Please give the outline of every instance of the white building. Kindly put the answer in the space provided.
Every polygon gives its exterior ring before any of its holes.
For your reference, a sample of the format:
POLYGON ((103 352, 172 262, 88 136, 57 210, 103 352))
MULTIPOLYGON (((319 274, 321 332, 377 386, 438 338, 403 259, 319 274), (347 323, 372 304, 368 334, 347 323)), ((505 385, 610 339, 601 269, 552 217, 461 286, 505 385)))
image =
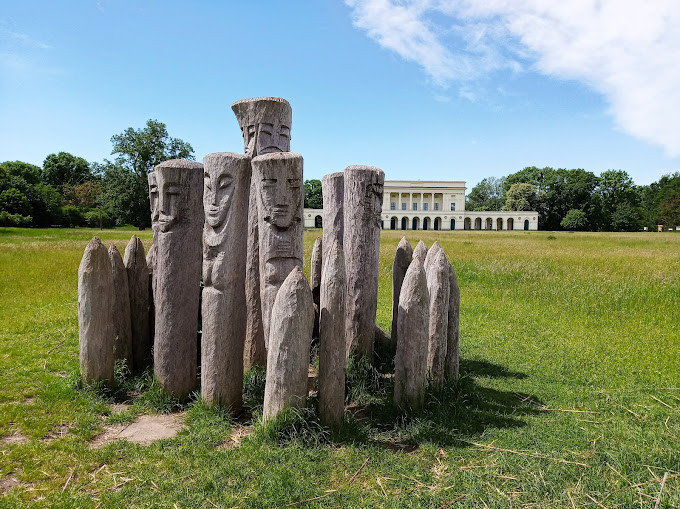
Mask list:
MULTIPOLYGON (((538 213, 534 211, 465 211, 465 193, 466 187, 464 181, 385 181, 382 210, 382 229, 408 230, 538 230, 538 213)), ((321 227, 323 212, 319 209, 304 209, 304 227, 321 227)))

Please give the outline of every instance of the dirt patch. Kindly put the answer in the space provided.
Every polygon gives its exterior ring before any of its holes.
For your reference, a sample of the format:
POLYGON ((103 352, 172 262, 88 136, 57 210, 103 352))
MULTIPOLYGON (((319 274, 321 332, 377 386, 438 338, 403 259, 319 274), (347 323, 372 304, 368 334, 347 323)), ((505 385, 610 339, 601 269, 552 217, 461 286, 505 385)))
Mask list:
POLYGON ((174 438, 183 427, 185 415, 184 413, 172 414, 141 415, 133 423, 126 425, 122 425, 106 426, 104 432, 90 440, 89 444, 90 448, 98 448, 114 440, 124 439, 136 443, 147 445, 161 439, 174 438))
POLYGON ((29 396, 24 399, 22 403, 24 405, 32 405, 35 403, 36 399, 35 397, 29 396))
POLYGON ((244 438, 252 433, 254 428, 251 424, 248 426, 243 426, 235 428, 232 432, 229 439, 224 442, 218 446, 218 449, 230 449, 239 445, 244 438))
POLYGON ((0 480, 0 493, 4 493, 8 491, 14 487, 21 484, 19 480, 12 476, 8 475, 0 480))
POLYGON ((16 432, 11 435, 0 438, 0 444, 4 445, 17 444, 22 444, 27 442, 29 440, 19 432, 16 432))

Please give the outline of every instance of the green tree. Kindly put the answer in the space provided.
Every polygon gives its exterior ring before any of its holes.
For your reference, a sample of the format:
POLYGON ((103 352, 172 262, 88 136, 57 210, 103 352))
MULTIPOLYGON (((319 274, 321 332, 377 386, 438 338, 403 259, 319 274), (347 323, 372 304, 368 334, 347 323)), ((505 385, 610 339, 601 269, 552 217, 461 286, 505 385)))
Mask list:
POLYGON ((0 192, 0 210, 3 210, 11 214, 17 214, 27 216, 32 213, 32 206, 25 194, 13 187, 12 188, 6 189, 0 192))
POLYGON ((498 178, 494 177, 487 177, 474 186, 466 198, 466 209, 473 211, 498 211, 503 207, 505 190, 503 186, 505 181, 505 177, 498 178))
POLYGON ((560 223, 561 227, 566 230, 581 231, 586 230, 588 226, 588 221, 586 215, 583 210, 575 209, 570 209, 560 223))
POLYGON ((522 183, 514 183, 506 193, 506 202, 503 208, 506 211, 530 211, 538 209, 539 199, 536 186, 532 184, 522 183))
POLYGON ((122 133, 112 136, 111 141, 113 146, 112 155, 116 156, 114 163, 107 161, 102 165, 95 168, 103 173, 104 200, 115 216, 119 224, 131 223, 141 228, 150 225, 150 208, 148 190, 147 174, 153 170, 155 166, 168 159, 194 159, 192 146, 180 139, 169 137, 165 123, 149 119, 145 128, 136 130, 130 127, 122 133))
POLYGON ((44 182, 53 186, 58 189, 62 189, 66 185, 74 186, 82 183, 92 178, 89 164, 84 158, 75 156, 66 152, 60 152, 57 154, 51 154, 47 156, 43 163, 42 174, 42 178, 44 182))
POLYGON ((55 188, 43 182, 41 169, 37 166, 18 161, 0 163, 0 193, 7 191, 3 200, 4 205, 0 205, 0 209, 4 210, 9 213, 15 213, 8 209, 23 210, 16 213, 26 217, 31 216, 33 225, 47 226, 59 223, 60 217, 61 195, 55 188))
POLYGON ((639 204, 639 194, 630 176, 624 170, 609 170, 604 172, 600 175, 599 184, 596 191, 599 202, 599 216, 596 220, 600 229, 605 230, 614 230, 614 213, 620 208, 619 216, 617 219, 617 229, 621 229, 624 223, 620 216, 624 211, 636 208, 639 204), (621 207, 626 204, 630 207, 621 207))
POLYGON ((625 201, 618 204, 612 216, 611 229, 613 231, 639 231, 642 226, 642 219, 638 207, 633 206, 631 203, 625 201))
POLYGON ((322 209, 323 207, 322 188, 321 181, 316 179, 312 179, 304 181, 304 207, 307 208, 322 209))

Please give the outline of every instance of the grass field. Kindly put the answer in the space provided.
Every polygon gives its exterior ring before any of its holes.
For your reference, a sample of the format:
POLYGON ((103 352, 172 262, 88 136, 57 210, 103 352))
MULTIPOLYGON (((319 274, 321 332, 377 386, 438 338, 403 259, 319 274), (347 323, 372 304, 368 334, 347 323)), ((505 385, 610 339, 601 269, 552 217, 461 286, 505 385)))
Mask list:
MULTIPOLYGON (((434 507, 655 507, 680 507, 680 235, 650 233, 626 234, 526 232, 407 232, 413 246, 421 237, 429 247, 437 239, 453 263, 461 289, 461 380, 437 394, 429 394, 426 410, 417 415, 402 416, 389 404, 390 380, 354 370, 352 413, 340 432, 331 436, 313 420, 296 419, 265 429, 258 426, 236 446, 227 446, 230 434, 250 423, 231 421, 223 411, 205 408, 199 400, 185 404, 185 429, 176 437, 145 446, 117 440, 94 450, 88 443, 107 423, 131 421, 139 413, 178 407, 162 398, 149 379, 126 380, 134 404, 125 414, 113 415, 110 408, 122 395, 83 387, 78 383, 77 268, 87 241, 95 234, 122 250, 133 232, 150 247, 151 231, 71 229, 39 230, 0 228, 0 508, 27 505, 58 507, 434 507)), ((382 233, 378 324, 388 330, 391 322, 391 264, 400 234, 386 231, 382 233)), ((261 380, 251 377, 247 386, 256 417, 261 380)), ((321 231, 305 232, 305 261, 309 262, 313 240, 321 231)))

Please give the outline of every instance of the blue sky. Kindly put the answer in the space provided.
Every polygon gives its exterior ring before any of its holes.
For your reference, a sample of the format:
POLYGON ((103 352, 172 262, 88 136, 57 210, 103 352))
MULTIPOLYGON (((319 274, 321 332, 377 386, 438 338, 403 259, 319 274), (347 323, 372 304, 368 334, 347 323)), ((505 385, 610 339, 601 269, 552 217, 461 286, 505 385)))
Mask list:
POLYGON ((129 127, 142 128, 149 117, 166 123, 170 134, 192 143, 197 161, 212 151, 243 151, 239 128, 229 105, 238 99, 268 95, 285 97, 293 106, 292 149, 305 157, 305 178, 318 178, 351 164, 370 164, 384 169, 387 179, 466 180, 469 189, 486 176, 504 176, 530 165, 585 169, 598 174, 608 169, 626 169, 637 184, 648 184, 664 174, 680 170, 680 4, 674 0, 571 0, 567 2, 536 0, 400 0, 195 1, 191 2, 107 0, 91 1, 3 0, 0 12, 0 161, 21 160, 40 165, 48 154, 65 150, 93 162, 111 158, 111 136, 129 127))

